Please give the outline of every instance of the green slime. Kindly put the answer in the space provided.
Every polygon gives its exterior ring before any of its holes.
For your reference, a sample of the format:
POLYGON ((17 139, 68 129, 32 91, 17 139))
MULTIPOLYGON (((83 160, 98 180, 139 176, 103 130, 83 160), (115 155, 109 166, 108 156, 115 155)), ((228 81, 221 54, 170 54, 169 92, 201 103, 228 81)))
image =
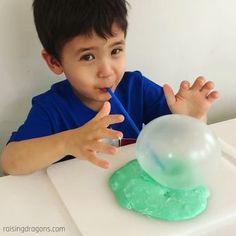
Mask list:
POLYGON ((177 190, 168 188, 161 185, 150 177, 140 166, 137 160, 133 160, 113 173, 109 180, 109 185, 121 207, 138 212, 150 217, 170 221, 179 221, 194 218, 205 210, 207 205, 207 200, 210 194, 208 190, 204 185, 193 189, 177 190))

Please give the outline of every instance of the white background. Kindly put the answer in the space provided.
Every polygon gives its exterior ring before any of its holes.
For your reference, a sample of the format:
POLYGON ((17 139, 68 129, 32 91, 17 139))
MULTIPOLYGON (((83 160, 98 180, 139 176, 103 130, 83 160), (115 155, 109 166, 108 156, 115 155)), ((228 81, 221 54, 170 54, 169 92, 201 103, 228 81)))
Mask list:
MULTIPOLYGON (((130 0, 131 5, 129 18, 130 24, 127 39, 128 70, 139 70, 152 80, 161 85, 168 83, 173 86, 176 91, 181 80, 188 80, 192 82, 198 75, 203 75, 214 81, 221 94, 220 100, 216 102, 209 112, 209 123, 228 119, 236 117, 236 95, 234 91, 236 87, 236 0, 130 0)), ((0 148, 5 144, 12 130, 16 129, 24 120, 30 108, 31 97, 48 89, 52 83, 58 82, 58 78, 49 71, 40 57, 41 46, 37 37, 33 22, 31 5, 33 0, 0 0, 0 68, 1 74, 0 79, 1 83, 0 104, 0 148)))

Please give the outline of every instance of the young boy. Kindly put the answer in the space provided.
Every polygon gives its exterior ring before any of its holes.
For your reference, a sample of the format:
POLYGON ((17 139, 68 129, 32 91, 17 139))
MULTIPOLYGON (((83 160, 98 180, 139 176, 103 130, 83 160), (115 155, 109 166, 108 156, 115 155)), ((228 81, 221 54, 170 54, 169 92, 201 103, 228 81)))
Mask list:
POLYGON ((166 85, 162 88, 146 78, 139 72, 125 72, 125 40, 127 28, 127 4, 125 0, 55 0, 51 1, 45 0, 34 0, 33 4, 34 18, 38 35, 43 47, 42 56, 51 71, 58 75, 64 73, 66 80, 54 84, 50 90, 33 98, 32 107, 25 122, 11 137, 1 156, 2 169, 8 174, 17 175, 30 173, 48 166, 55 162, 73 157, 87 160, 100 167, 109 168, 109 162, 100 158, 95 154, 98 152, 110 154, 115 154, 117 149, 113 146, 102 142, 104 138, 112 139, 123 138, 138 138, 128 122, 121 113, 120 109, 107 92, 107 88, 111 88, 115 93, 140 130, 144 124, 160 116, 171 113, 185 114, 202 120, 206 120, 206 114, 210 106, 219 96, 218 92, 212 90, 215 86, 211 81, 206 82, 203 77, 198 77, 191 87, 188 81, 183 81, 177 94, 175 96, 170 86, 166 85))

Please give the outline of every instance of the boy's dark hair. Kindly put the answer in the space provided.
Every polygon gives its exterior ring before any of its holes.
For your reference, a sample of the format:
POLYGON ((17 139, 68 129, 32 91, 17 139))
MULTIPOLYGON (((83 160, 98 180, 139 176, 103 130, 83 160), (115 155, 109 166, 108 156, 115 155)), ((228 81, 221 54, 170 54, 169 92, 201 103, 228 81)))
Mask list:
POLYGON ((60 54, 64 44, 74 37, 81 35, 90 35, 94 32, 99 36, 105 38, 112 36, 112 24, 115 22, 126 35, 128 23, 127 22, 127 4, 126 0, 33 0, 33 6, 34 20, 38 36, 45 50, 57 59, 60 60, 60 54))

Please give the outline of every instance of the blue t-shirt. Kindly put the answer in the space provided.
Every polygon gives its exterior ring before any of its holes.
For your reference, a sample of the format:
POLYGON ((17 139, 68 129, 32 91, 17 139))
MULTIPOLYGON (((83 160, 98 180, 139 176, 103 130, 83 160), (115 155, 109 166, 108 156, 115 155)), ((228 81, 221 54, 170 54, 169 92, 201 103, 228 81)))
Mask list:
MULTIPOLYGON (((32 101, 32 107, 24 124, 15 132, 13 132, 9 142, 13 141, 17 141, 46 136, 50 135, 71 129, 77 128, 83 125, 93 118, 97 113, 84 105, 75 95, 68 80, 64 80, 53 85, 50 90, 33 98, 32 101)), ((170 113, 163 91, 162 87, 161 87, 143 76, 140 72, 136 71, 134 72, 126 72, 123 77, 120 83, 116 88, 115 93, 139 129, 141 130, 143 125, 160 116, 165 115, 170 113)), ((137 135, 126 118, 125 121, 121 123, 112 125, 112 129, 118 130, 122 132, 125 138, 137 138, 137 135)), ((111 98, 111 114, 123 114, 115 102, 111 98)))

